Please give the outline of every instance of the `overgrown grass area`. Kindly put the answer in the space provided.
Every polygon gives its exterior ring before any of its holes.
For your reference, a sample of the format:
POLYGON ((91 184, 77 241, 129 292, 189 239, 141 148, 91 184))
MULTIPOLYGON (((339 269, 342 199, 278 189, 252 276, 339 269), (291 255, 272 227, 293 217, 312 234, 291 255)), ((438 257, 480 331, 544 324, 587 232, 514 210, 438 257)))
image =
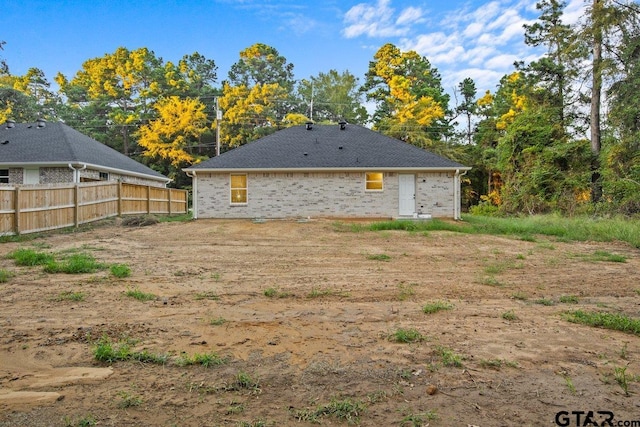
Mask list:
POLYGON ((31 266, 46 265, 54 260, 53 255, 43 252, 37 251, 33 249, 24 248, 20 248, 8 254, 6 258, 13 259, 16 265, 21 266, 31 266))
POLYGON ((9 271, 4 269, 0 269, 0 283, 5 283, 9 281, 9 279, 13 277, 13 273, 12 273, 9 271))
POLYGON ((449 310, 453 308, 453 304, 443 301, 435 301, 425 304, 422 308, 423 313, 428 314, 432 314, 440 311, 449 310))
POLYGON ((514 236, 527 241, 534 241, 536 235, 552 236, 563 241, 596 241, 607 242, 616 240, 626 242, 635 247, 640 249, 640 221, 631 221, 625 218, 562 217, 557 215, 539 215, 523 217, 493 217, 477 215, 464 215, 462 222, 455 222, 436 219, 425 221, 416 221, 400 220, 377 222, 367 225, 360 225, 352 227, 352 231, 360 231, 403 230, 413 232, 448 231, 471 234, 485 234, 514 236))
POLYGON ((145 351, 132 351, 131 344, 128 340, 123 340, 114 342, 104 335, 96 344, 94 348, 94 356, 96 360, 109 363, 120 361, 126 361, 133 360, 145 363, 164 364, 168 362, 168 355, 164 354, 156 354, 145 351))
POLYGON ((81 274, 86 273, 93 273, 97 271, 106 269, 108 266, 105 264, 97 262, 94 257, 89 254, 83 253, 76 253, 78 254, 73 254, 60 261, 53 260, 46 264, 44 272, 51 273, 81 274))
POLYGON ((570 322, 608 329, 616 330, 640 336, 640 319, 632 318, 631 317, 614 313, 598 312, 587 312, 580 310, 564 313, 564 318, 570 322))
POLYGON ((332 417, 350 424, 358 424, 360 417, 366 409, 366 404, 360 401, 347 398, 343 399, 332 398, 327 404, 322 404, 313 409, 298 410, 294 412, 294 417, 299 421, 304 421, 314 423, 320 423, 320 419, 324 417, 332 417))

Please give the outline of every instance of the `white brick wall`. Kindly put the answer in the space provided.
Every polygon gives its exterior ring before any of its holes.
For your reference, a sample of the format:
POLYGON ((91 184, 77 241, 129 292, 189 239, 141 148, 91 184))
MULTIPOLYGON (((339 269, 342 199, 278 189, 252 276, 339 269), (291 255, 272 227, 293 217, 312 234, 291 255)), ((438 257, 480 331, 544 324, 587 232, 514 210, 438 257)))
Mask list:
MULTIPOLYGON (((398 172, 384 172, 384 188, 383 192, 365 191, 365 172, 337 172, 281 173, 283 172, 247 173, 248 202, 244 205, 230 205, 230 173, 197 173, 197 213, 199 218, 278 218, 301 217, 397 217, 399 208, 398 191, 398 172)), ((454 176, 453 172, 443 173, 416 173, 416 211, 436 217, 454 217, 454 176)))

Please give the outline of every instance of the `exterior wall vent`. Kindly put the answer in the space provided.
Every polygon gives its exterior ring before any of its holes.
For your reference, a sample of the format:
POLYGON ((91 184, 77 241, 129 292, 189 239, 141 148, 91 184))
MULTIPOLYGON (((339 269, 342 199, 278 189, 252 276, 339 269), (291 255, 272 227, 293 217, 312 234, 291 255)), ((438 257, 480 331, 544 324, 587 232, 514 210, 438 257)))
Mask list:
POLYGON ((340 130, 345 130, 346 128, 346 126, 347 122, 343 120, 339 122, 340 130))
POLYGON ((307 122, 306 123, 306 130, 312 130, 313 124, 313 122, 309 121, 307 122))
POLYGON ((15 126, 15 121, 11 120, 7 120, 6 123, 6 128, 9 129, 14 128, 15 126))
POLYGON ((37 128, 44 128, 46 125, 46 121, 44 119, 40 118, 36 120, 37 128))

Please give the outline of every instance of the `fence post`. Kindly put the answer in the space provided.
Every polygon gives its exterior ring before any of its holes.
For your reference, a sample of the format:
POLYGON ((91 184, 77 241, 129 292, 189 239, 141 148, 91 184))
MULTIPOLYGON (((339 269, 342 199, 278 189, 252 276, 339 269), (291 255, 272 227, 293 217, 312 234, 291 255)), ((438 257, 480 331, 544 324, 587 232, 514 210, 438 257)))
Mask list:
POLYGON ((151 214, 151 186, 149 185, 147 185, 147 213, 150 214, 151 214))
POLYGON ((167 189, 168 193, 168 213, 170 217, 172 213, 172 189, 170 188, 167 189))
POLYGON ((117 184, 117 213, 118 217, 121 217, 122 215, 122 183, 120 180, 117 184))
POLYGON ((15 188, 14 211, 14 231, 16 235, 20 235, 20 188, 17 184, 15 188))

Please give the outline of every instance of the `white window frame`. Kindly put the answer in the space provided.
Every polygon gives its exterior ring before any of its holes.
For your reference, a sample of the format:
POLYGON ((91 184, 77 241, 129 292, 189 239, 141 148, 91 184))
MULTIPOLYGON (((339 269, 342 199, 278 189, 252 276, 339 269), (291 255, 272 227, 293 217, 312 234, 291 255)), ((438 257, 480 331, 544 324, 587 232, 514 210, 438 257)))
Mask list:
POLYGON ((230 194, 230 204, 237 206, 247 205, 248 201, 248 178, 247 174, 229 174, 230 194), (233 176, 245 176, 245 187, 233 187, 233 176), (233 196, 235 190, 244 190, 245 194, 245 200, 240 202, 235 202, 233 196))
POLYGON ((370 192, 383 192, 384 190, 384 173, 382 172, 377 172, 371 171, 373 172, 365 172, 365 191, 370 192), (379 174, 380 176, 380 180, 374 180, 369 178, 369 176, 373 174, 379 174), (380 188, 369 188, 369 183, 380 183, 380 188))

